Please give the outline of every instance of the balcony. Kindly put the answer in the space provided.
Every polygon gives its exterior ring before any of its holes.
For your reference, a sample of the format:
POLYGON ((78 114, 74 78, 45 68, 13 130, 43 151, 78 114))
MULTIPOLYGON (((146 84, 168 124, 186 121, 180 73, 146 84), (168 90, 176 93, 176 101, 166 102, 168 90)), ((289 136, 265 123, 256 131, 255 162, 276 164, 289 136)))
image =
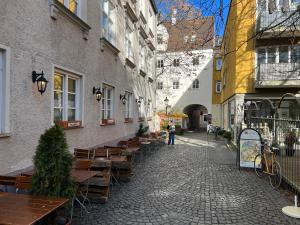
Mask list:
POLYGON ((260 64, 256 69, 256 73, 255 88, 282 88, 286 87, 295 88, 299 88, 300 82, 300 63, 267 63, 265 64, 260 64))
POLYGON ((257 18, 256 31, 258 35, 258 39, 276 38, 281 37, 289 37, 294 36, 299 37, 300 35, 300 26, 299 13, 295 10, 291 10, 286 12, 279 11, 275 11, 271 14, 270 15, 269 11, 264 11, 260 12, 257 18))

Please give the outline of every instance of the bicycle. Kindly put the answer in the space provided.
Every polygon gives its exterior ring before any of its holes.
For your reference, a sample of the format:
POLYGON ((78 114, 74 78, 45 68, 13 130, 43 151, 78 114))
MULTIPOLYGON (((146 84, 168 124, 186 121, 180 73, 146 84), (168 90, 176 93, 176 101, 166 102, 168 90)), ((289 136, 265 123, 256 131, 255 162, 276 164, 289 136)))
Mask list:
POLYGON ((270 147, 266 144, 265 144, 263 149, 262 154, 257 154, 254 160, 254 168, 255 172, 258 177, 263 177, 264 175, 268 175, 270 184, 273 188, 277 188, 280 186, 282 178, 280 165, 276 159, 276 155, 275 152, 278 152, 279 149, 274 147, 268 148, 270 147))
POLYGON ((209 125, 208 129, 207 130, 207 135, 210 135, 208 134, 213 133, 215 137, 215 140, 218 140, 219 131, 221 131, 221 127, 217 126, 209 125))

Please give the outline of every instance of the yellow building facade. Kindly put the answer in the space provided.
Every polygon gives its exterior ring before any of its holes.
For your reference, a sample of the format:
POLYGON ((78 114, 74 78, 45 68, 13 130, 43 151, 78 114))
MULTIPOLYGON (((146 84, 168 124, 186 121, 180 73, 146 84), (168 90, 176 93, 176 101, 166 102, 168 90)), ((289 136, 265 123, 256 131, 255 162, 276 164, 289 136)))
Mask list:
POLYGON ((212 121, 213 125, 219 125, 227 130, 231 130, 235 135, 235 140, 240 130, 245 126, 244 121, 244 107, 245 103, 253 100, 259 101, 266 98, 277 101, 281 95, 288 92, 297 93, 300 86, 299 79, 293 73, 291 81, 291 75, 286 68, 289 68, 300 62, 300 47, 296 44, 299 40, 298 34, 294 32, 278 32, 282 30, 281 21, 296 10, 295 6, 290 5, 288 12, 282 13, 281 5, 277 5, 273 12, 269 12, 267 1, 266 5, 261 5, 255 0, 232 0, 230 4, 230 8, 221 47, 215 54, 215 63, 222 56, 222 71, 214 70, 213 77, 213 94, 212 100, 214 111, 213 110, 212 121), (219 79, 221 82, 221 94, 215 90, 215 87, 219 79))

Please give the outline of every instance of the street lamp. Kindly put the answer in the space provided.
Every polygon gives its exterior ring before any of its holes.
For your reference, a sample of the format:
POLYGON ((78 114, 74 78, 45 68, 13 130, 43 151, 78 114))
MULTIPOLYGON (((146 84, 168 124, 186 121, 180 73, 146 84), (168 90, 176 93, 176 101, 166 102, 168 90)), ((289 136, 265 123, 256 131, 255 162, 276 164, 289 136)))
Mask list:
POLYGON ((164 99, 164 101, 166 108, 166 117, 168 114, 167 110, 169 105, 168 106, 169 100, 167 97, 164 99))

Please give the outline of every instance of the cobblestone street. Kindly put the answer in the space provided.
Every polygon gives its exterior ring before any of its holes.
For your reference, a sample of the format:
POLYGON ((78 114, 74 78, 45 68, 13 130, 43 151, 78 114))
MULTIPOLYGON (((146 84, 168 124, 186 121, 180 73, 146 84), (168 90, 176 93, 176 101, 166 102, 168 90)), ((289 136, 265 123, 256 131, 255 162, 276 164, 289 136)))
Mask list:
POLYGON ((138 163, 135 167, 134 174, 130 182, 114 186, 107 204, 92 204, 89 214, 85 214, 81 219, 78 209, 74 224, 94 225, 99 224, 148 224, 180 225, 189 224, 199 224, 208 225, 212 224, 267 225, 293 225, 300 224, 300 221, 289 218, 281 213, 282 206, 294 204, 277 191, 273 190, 267 180, 259 179, 253 172, 238 170, 235 165, 235 154, 227 149, 222 143, 212 142, 212 136, 209 142, 206 135, 197 133, 187 133, 183 136, 178 136, 174 147, 166 146, 146 157, 142 163, 138 163))

